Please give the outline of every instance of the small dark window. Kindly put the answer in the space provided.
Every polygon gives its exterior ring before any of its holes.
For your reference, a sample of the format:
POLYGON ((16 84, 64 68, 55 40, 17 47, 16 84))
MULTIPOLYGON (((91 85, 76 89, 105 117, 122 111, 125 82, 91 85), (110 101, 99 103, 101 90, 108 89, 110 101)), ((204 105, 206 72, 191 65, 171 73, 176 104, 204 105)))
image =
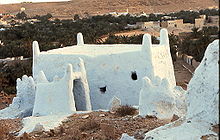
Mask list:
POLYGON ((132 71, 134 72, 131 72, 131 77, 133 80, 137 80, 137 76, 136 71, 132 71))
POLYGON ((100 87, 100 91, 103 95, 106 91, 106 88, 107 86, 103 87, 100 87))

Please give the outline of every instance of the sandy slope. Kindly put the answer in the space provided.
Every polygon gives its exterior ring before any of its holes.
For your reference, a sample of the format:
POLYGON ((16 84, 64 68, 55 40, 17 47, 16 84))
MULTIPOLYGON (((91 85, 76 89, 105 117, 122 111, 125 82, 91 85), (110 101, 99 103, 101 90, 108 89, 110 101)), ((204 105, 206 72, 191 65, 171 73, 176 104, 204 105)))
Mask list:
POLYGON ((194 10, 207 8, 212 7, 217 7, 218 5, 218 1, 214 0, 203 0, 201 3, 201 0, 161 0, 160 1, 156 0, 73 0, 69 2, 64 2, 42 3, 28 3, 18 4, 0 5, 0 13, 8 12, 11 13, 15 12, 15 13, 19 11, 21 7, 25 7, 26 9, 26 13, 30 14, 31 15, 36 15, 36 14, 40 15, 44 14, 51 13, 55 16, 70 16, 75 14, 79 14, 82 15, 86 12, 90 14, 100 14, 117 11, 118 12, 126 12, 126 11, 128 7, 129 12, 132 13, 136 13, 144 11, 144 12, 149 13, 167 12, 171 12, 183 10, 190 10, 190 9, 194 10))

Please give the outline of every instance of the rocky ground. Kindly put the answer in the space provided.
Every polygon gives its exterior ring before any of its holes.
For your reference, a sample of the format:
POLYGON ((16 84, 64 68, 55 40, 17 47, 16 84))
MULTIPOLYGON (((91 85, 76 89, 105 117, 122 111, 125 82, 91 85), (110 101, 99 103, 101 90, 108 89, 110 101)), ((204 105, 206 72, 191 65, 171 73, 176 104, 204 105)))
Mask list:
MULTIPOLYGON (((179 118, 175 115, 172 120, 160 120, 154 117, 148 116, 144 118, 137 116, 137 111, 134 115, 120 116, 119 114, 110 112, 96 111, 98 112, 94 112, 83 114, 74 114, 67 119, 68 120, 63 121, 62 125, 54 129, 55 130, 45 131, 40 128, 33 132, 29 134, 25 133, 20 137, 16 136, 18 131, 22 129, 21 119, 16 119, 0 120, 0 139, 3 140, 116 140, 120 139, 120 138, 123 133, 127 133, 128 135, 133 136, 138 140, 143 140, 144 134, 151 130, 168 123, 174 121, 179 118)), ((201 136, 201 140, 208 140, 214 136, 211 135, 201 136)), ((219 125, 213 126, 213 131, 217 133, 219 132, 219 125)))
MULTIPOLYGON (((124 132, 132 136, 135 136, 136 139, 143 139, 145 133, 153 129, 163 125, 178 118, 176 116, 171 120, 160 120, 156 118, 152 117, 148 117, 144 118, 140 117, 137 117, 137 110, 134 114, 125 116, 120 116, 120 114, 107 112, 98 111, 100 112, 95 112, 84 114, 75 114, 71 116, 59 127, 47 132, 41 130, 40 132, 33 132, 29 134, 25 134, 20 137, 15 137, 18 131, 22 129, 22 124, 20 119, 16 119, 0 120, 0 140, 5 140, 3 139, 9 140, 13 139, 22 140, 40 140, 38 139, 53 140, 55 139, 60 140, 71 140, 69 139, 78 140, 89 140, 93 139, 98 140, 102 140, 119 139, 124 132)), ((174 63, 175 77, 176 77, 177 85, 182 86, 185 90, 187 87, 187 85, 193 74, 188 71, 194 72, 194 68, 189 65, 182 60, 178 60, 178 61, 174 63), (184 68, 183 65, 189 69, 184 68)), ((14 96, 15 95, 8 95, 4 93, 0 93, 0 109, 7 107, 11 102, 14 96)), ((218 130, 218 127, 214 129, 218 130)))
POLYGON ((0 134, 0 139, 4 139, 31 140, 37 140, 41 139, 48 140, 91 140, 111 140, 111 139, 115 140, 119 139, 124 132, 132 136, 135 136, 135 138, 140 140, 144 138, 144 133, 170 122, 170 120, 160 120, 154 117, 147 117, 143 118, 136 115, 136 114, 124 116, 121 116, 116 113, 106 112, 98 111, 100 112, 95 112, 84 114, 75 114, 71 116, 66 120, 65 120, 61 126, 53 130, 47 131, 43 131, 43 129, 39 129, 36 131, 26 135, 26 133, 19 137, 15 137, 18 130, 21 129, 21 121, 17 119, 9 120, 1 120, 0 122, 2 130, 0 134))
POLYGON ((0 120, 0 140, 13 140, 14 138, 14 134, 18 132, 20 129, 21 131, 22 126, 21 119, 8 119, 6 120, 0 120))
POLYGON ((3 92, 0 92, 0 110, 5 108, 9 106, 10 103, 11 105, 12 99, 16 96, 12 94, 9 95, 3 92))

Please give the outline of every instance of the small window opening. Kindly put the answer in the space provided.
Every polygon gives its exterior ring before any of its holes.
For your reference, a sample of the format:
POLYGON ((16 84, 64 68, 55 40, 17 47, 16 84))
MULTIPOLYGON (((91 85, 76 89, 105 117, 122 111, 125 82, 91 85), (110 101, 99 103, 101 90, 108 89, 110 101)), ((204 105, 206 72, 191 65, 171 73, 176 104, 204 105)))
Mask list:
POLYGON ((135 71, 131 73, 131 77, 133 80, 137 80, 137 76, 136 71, 135 71))
POLYGON ((100 91, 103 95, 106 91, 106 88, 107 86, 103 87, 100 87, 100 91))

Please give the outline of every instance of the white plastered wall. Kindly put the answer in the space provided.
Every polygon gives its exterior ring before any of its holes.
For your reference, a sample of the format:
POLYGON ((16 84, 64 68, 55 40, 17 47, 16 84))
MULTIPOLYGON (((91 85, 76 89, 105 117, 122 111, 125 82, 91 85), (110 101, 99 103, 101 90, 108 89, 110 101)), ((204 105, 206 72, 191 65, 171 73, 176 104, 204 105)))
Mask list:
POLYGON ((188 89, 186 94, 187 108, 187 112, 185 116, 176 121, 161 127, 155 129, 147 133, 146 134, 145 140, 157 139, 158 140, 168 140, 172 139, 185 140, 199 140, 203 136, 208 135, 212 135, 212 139, 218 139, 218 134, 213 131, 211 126, 219 124, 219 40, 214 40, 207 48, 204 57, 202 61, 196 70, 193 77, 189 83, 188 89))
POLYGON ((169 40, 167 30, 163 29, 160 31, 161 37, 160 45, 158 45, 152 49, 152 58, 154 71, 154 75, 150 78, 147 74, 143 79, 142 88, 140 91, 139 104, 139 115, 144 116, 148 115, 149 116, 154 116, 161 119, 170 119, 172 118, 174 114, 179 116, 180 117, 184 115, 185 115, 186 111, 185 94, 184 90, 180 87, 176 87, 175 77, 174 76, 174 72, 171 55, 170 52, 169 44, 169 40))
POLYGON ((141 79, 145 76, 151 78, 156 75, 162 78, 167 78, 170 85, 175 87, 175 78, 174 78, 172 61, 169 50, 169 44, 168 35, 166 29, 161 30, 161 36, 166 36, 161 38, 160 44, 156 45, 152 45, 150 35, 144 35, 142 45, 123 44, 119 45, 100 45, 84 44, 82 34, 78 34, 77 38, 78 42, 76 46, 67 47, 48 51, 46 52, 40 52, 38 48, 34 48, 33 74, 34 76, 42 70, 45 74, 50 83, 55 75, 56 75, 60 78, 64 76, 65 66, 71 63, 74 68, 79 62, 78 57, 83 59, 85 63, 85 69, 87 74, 87 78, 90 91, 91 104, 93 109, 107 109, 110 101, 114 96, 118 97, 121 100, 122 104, 138 105, 139 99, 139 93, 141 89, 142 83, 141 79), (131 72, 136 72, 138 80, 133 80, 131 77, 131 72), (101 93, 100 89, 100 88, 106 87, 106 91, 101 93), (153 54, 156 57, 152 57, 153 54))
POLYGON ((78 67, 79 67, 79 71, 73 71, 72 65, 68 63, 65 74, 62 79, 57 76, 54 76, 52 83, 48 81, 43 71, 40 71, 37 77, 36 82, 36 95, 33 113, 33 116, 53 115, 60 114, 66 114, 64 113, 70 114, 74 112, 75 111, 90 111, 92 110, 91 106, 91 102, 89 94, 89 88, 86 76, 86 74, 83 60, 80 57, 78 67))
POLYGON ((13 98, 12 104, 10 104, 10 106, 2 110, 0 110, 0 118, 20 118, 32 115, 32 112, 34 104, 35 96, 35 84, 33 78, 30 76, 29 78, 27 75, 23 75, 21 79, 19 78, 17 79, 16 84, 17 84, 16 87, 17 93, 16 97, 13 98))
POLYGON ((46 115, 63 114, 68 114, 72 113, 76 111, 74 98, 72 92, 73 84, 71 76, 72 76, 72 66, 68 65, 66 72, 63 78, 61 80, 57 77, 54 78, 52 82, 50 82, 47 80, 45 75, 43 71, 40 71, 37 79, 36 90, 36 94, 33 112, 33 116, 42 116, 46 115))
POLYGON ((169 84, 167 79, 165 78, 162 79, 158 77, 155 77, 156 80, 152 81, 148 77, 144 77, 143 80, 143 84, 142 88, 140 92, 139 103, 139 115, 145 117, 146 115, 150 116, 154 116, 160 119, 170 119, 172 118, 174 114, 179 116, 180 117, 184 115, 185 115, 186 111, 185 98, 184 94, 185 94, 184 90, 179 87, 178 88, 176 87, 174 88, 169 84))

